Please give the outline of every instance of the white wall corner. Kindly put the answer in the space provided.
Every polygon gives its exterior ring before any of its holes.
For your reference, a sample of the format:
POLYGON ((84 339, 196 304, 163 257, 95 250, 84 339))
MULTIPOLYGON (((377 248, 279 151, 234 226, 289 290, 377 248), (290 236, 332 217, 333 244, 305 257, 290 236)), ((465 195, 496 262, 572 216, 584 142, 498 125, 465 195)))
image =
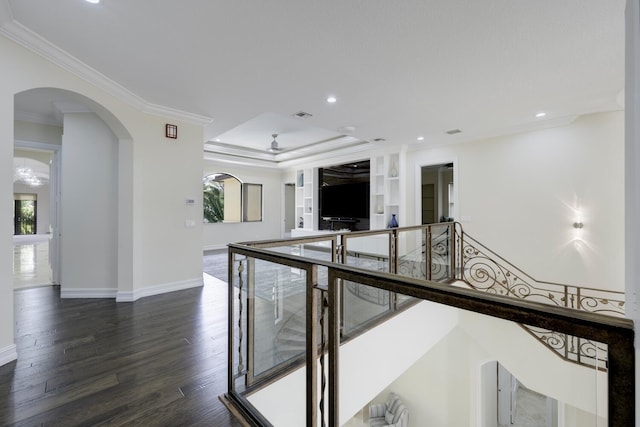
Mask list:
POLYGON ((117 302, 132 302, 142 298, 177 291, 184 290, 196 287, 201 287, 204 283, 202 277, 198 277, 200 278, 157 285, 135 290, 131 292, 118 292, 115 296, 117 302))
POLYGON ((66 289, 61 287, 60 297, 64 299, 81 298, 87 299, 92 298, 115 298, 117 293, 117 289, 105 288, 94 289, 92 288, 82 288, 66 289))
POLYGON ((14 344, 1 349, 0 350, 0 366, 2 366, 14 360, 17 360, 17 352, 16 345, 14 344))

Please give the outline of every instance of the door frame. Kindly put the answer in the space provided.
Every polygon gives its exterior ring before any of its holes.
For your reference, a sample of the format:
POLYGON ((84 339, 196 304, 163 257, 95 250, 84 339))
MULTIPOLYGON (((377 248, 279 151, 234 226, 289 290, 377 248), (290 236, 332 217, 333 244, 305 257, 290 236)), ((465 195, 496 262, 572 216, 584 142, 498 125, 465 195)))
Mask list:
POLYGON ((285 236, 286 233, 296 228, 295 225, 295 183, 285 182, 283 185, 282 208, 283 216, 282 221, 281 236, 285 236), (292 199, 290 204, 292 205, 292 209, 288 210, 287 208, 288 204, 288 198, 291 197, 292 199), (292 226, 288 231, 287 229, 287 222, 291 222, 292 226), (291 187, 294 190, 291 194, 291 187))
MULTIPOLYGON (((414 187, 414 199, 420 202, 415 203, 414 210, 416 224, 422 222, 422 169, 425 167, 430 167, 439 166, 447 164, 453 164, 453 174, 454 190, 453 201, 457 217, 454 217, 454 220, 460 222, 460 207, 458 193, 459 195, 459 172, 458 159, 454 157, 435 159, 432 161, 416 164, 414 181, 416 184, 414 187)), ((439 188, 435 190, 439 193, 439 188)), ((437 217, 436 222, 439 221, 437 217)))
POLYGON ((49 260, 52 276, 51 280, 53 284, 60 284, 60 240, 61 236, 60 229, 60 219, 61 215, 60 208, 60 187, 61 155, 62 146, 60 145, 29 141, 21 140, 14 140, 14 147, 21 148, 29 148, 49 151, 53 153, 50 168, 49 194, 50 200, 50 221, 52 233, 49 245, 49 260))

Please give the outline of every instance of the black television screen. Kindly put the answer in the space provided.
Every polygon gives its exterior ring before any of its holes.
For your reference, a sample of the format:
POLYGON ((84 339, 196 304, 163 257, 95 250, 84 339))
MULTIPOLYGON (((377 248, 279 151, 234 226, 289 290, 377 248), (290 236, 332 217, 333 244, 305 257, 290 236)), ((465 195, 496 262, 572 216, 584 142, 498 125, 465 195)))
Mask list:
POLYGON ((370 194, 369 183, 352 183, 348 184, 331 185, 321 187, 321 213, 322 217, 342 218, 369 218, 370 194))

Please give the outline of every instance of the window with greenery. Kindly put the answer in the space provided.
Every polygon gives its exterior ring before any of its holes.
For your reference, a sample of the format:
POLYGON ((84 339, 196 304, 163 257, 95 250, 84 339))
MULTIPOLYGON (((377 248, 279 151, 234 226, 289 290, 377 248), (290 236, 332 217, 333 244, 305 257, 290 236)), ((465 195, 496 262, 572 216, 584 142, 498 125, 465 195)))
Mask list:
POLYGON ((205 223, 232 223, 246 221, 262 221, 262 184, 244 184, 237 178, 232 175, 225 173, 215 173, 203 177, 203 217, 205 223))

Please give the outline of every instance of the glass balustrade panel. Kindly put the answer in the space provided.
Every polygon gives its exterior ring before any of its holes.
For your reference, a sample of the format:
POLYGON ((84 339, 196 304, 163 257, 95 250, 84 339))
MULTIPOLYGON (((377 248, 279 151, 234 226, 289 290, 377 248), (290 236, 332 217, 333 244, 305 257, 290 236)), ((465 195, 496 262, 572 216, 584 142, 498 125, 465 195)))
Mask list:
POLYGON ((377 271, 390 272, 389 253, 389 244, 390 234, 383 234, 367 235, 358 237, 348 236, 345 237, 346 255, 345 264, 363 269, 377 271))
POLYGON ((325 261, 331 261, 331 256, 332 240, 324 240, 326 241, 311 242, 302 244, 302 243, 291 245, 274 247, 267 250, 304 257, 310 259, 325 261))
POLYGON ((408 425, 576 425, 592 427, 607 426, 607 397, 606 345, 563 335, 555 332, 533 334, 531 328, 512 322, 427 301, 421 301, 382 323, 377 323, 355 340, 346 341, 339 349, 340 367, 340 425, 367 425, 373 416, 387 417, 387 423, 397 422, 405 416, 410 420, 408 425), (386 412, 401 405, 406 413, 386 412), (400 405, 390 405, 394 396, 400 399, 400 405))

